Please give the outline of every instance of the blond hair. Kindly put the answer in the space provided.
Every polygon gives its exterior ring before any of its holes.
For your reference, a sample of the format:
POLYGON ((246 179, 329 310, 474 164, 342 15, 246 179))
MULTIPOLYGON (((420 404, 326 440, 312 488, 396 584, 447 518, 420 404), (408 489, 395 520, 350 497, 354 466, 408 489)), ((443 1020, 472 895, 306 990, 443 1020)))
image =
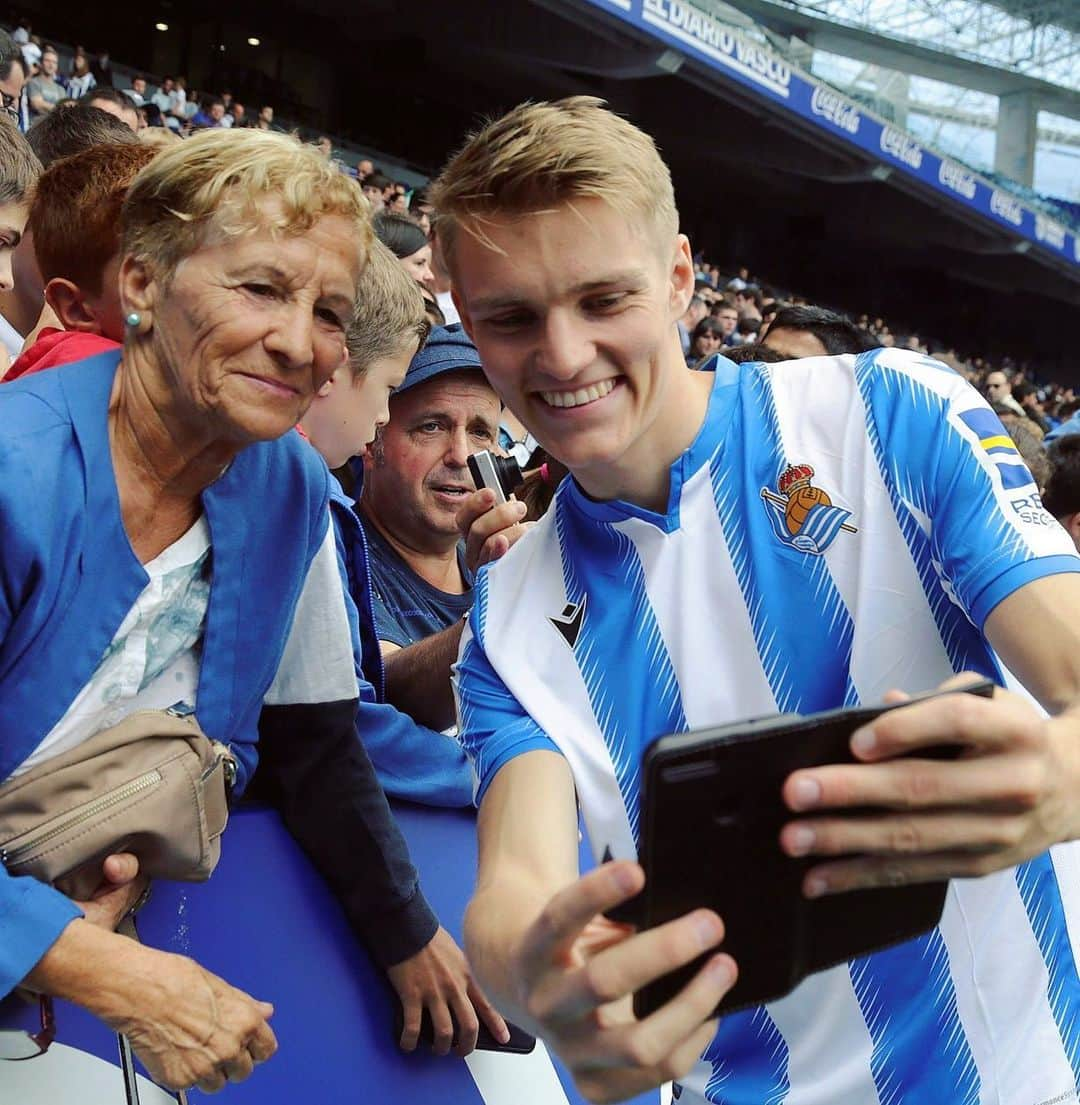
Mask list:
POLYGON ((343 174, 316 151, 288 135, 256 130, 205 130, 176 146, 166 149, 134 179, 121 214, 123 252, 149 262, 160 269, 166 282, 178 263, 208 242, 261 230, 289 236, 306 232, 322 215, 342 215, 354 225, 362 263, 372 237, 367 204, 356 182, 343 174), (277 211, 268 213, 263 202, 269 199, 280 201, 277 211))
POLYGON ((405 270, 390 250, 376 238, 369 245, 368 262, 360 278, 355 318, 345 334, 350 366, 355 377, 363 376, 374 361, 398 352, 407 337, 416 340, 418 350, 427 339, 431 326, 425 311, 425 301, 418 284, 405 270))
POLYGON ((42 167, 27 140, 5 113, 0 112, 0 204, 22 204, 29 205, 42 167))
POLYGON ((501 213, 522 214, 549 210, 578 199, 600 199, 628 217, 649 222, 658 234, 671 238, 678 232, 678 216, 670 174, 650 136, 609 110, 599 98, 576 95, 559 101, 522 104, 470 135, 462 149, 450 159, 428 194, 436 210, 438 239, 447 260, 451 262, 456 235, 462 227, 489 246, 494 245, 482 230, 485 218, 501 213))

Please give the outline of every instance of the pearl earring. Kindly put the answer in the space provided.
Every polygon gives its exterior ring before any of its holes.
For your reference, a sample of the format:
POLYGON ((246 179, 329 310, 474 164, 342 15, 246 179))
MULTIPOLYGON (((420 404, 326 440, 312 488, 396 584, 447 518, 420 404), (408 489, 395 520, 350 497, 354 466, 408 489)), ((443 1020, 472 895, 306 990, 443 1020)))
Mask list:
POLYGON ((126 315, 125 320, 125 324, 131 329, 137 329, 140 325, 142 320, 140 313, 133 311, 126 315))

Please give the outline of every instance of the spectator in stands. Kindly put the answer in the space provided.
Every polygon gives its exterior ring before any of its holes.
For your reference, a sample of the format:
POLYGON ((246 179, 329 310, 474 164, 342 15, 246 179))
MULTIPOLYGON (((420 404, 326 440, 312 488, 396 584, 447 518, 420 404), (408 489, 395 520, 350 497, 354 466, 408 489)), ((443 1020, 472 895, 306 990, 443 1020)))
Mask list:
MULTIPOLYGON (((0 549, 0 570, 9 613, 0 635, 0 712, 19 712, 20 726, 0 730, 3 774, 75 745, 105 724, 69 707, 101 693, 108 673, 111 705, 123 714, 153 703, 143 656, 113 615, 137 600, 168 547, 167 568, 185 573, 187 585, 166 591, 157 616, 188 627, 159 661, 170 702, 198 693, 198 719, 237 756, 239 794, 258 763, 265 790, 276 796, 290 827, 334 889, 405 1004, 406 1044, 414 1043, 423 1008, 429 1011, 441 1050, 449 1050, 456 1015, 459 1053, 472 1049, 476 1026, 464 958, 431 916, 354 728, 356 686, 347 607, 326 507, 330 476, 292 430, 319 386, 341 362, 370 229, 356 189, 296 142, 254 133, 242 137, 205 134, 165 152, 138 178, 125 203, 121 299, 126 331, 123 355, 101 356, 0 387, 4 509, 22 544, 0 549), (16 478, 28 447, 36 467, 68 490, 65 510, 43 512, 30 483, 16 478), (303 657, 319 656, 318 696, 308 686, 303 657), (125 654, 124 674, 100 667, 125 654), (227 627, 222 638, 202 632, 206 623, 227 627), (225 278, 236 271, 251 275, 240 285, 225 278), (276 495, 263 494, 267 473, 276 495), (79 585, 84 566, 93 587, 79 585)), ((189 959, 146 948, 111 931, 142 890, 133 856, 106 859, 100 896, 79 906, 48 887, 0 877, 1 992, 21 982, 42 993, 61 993, 127 1034, 153 1077, 167 1085, 216 1091, 273 1054, 272 1010, 204 971, 189 959)), ((501 1021, 476 997, 496 1033, 501 1021)))
POLYGON ((385 197, 387 190, 392 188, 392 181, 381 172, 375 171, 363 179, 362 184, 363 193, 371 205, 373 213, 381 212, 385 205, 385 197))
MULTIPOLYGON (((426 345, 412 361, 404 382, 390 399, 390 419, 366 453, 360 511, 370 546, 375 622, 386 666, 386 698, 420 723, 442 730, 454 721, 449 672, 457 654, 464 616, 471 607, 475 562, 470 563, 467 545, 461 542, 456 516, 475 491, 467 463, 469 454, 498 446, 500 401, 483 374, 477 352, 459 325, 434 329, 426 345)), ((525 514, 521 504, 509 503, 500 508, 501 525, 491 528, 496 519, 484 516, 484 540, 497 529, 509 531, 525 514)), ((483 543, 479 533, 470 536, 474 548, 483 543)))
POLYGON ((737 275, 731 278, 727 283, 726 287, 733 291, 740 291, 745 289, 750 279, 749 271, 746 266, 740 266, 737 271, 737 275))
POLYGON ((266 130, 278 131, 282 129, 274 124, 274 108, 270 105, 265 105, 260 108, 255 126, 259 129, 266 130))
POLYGON ((102 86, 88 93, 78 102, 87 104, 117 117, 135 133, 141 128, 141 120, 137 109, 127 93, 110 86, 102 86))
MULTIPOLYGON (((429 331, 419 287, 403 271, 392 254, 375 241, 360 282, 357 315, 347 334, 349 362, 339 367, 318 392, 301 423, 302 430, 330 467, 354 478, 358 465, 343 466, 368 446, 389 417, 389 396, 400 384, 429 331)), ((387 793, 428 804, 463 807, 471 805, 473 777, 457 741, 421 726, 385 703, 385 673, 374 615, 367 541, 352 502, 343 497, 332 504, 339 542, 345 550, 350 594, 356 606, 360 623, 362 685, 356 728, 387 793)), ((349 496, 358 496, 361 488, 350 482, 349 496)))
POLYGON ((691 335, 690 348, 686 355, 686 362, 691 367, 697 368, 710 357, 723 350, 725 336, 721 324, 709 316, 700 320, 691 335))
POLYGON ((417 188, 413 192, 409 202, 409 214, 418 224, 426 235, 430 235, 431 231, 433 210, 424 188, 417 188))
POLYGON ((118 348, 124 337, 118 282, 120 259, 120 211, 130 185, 137 173, 157 155, 158 150, 136 143, 97 145, 52 164, 39 179, 28 221, 46 303, 61 326, 40 328, 36 341, 19 356, 4 377, 4 381, 118 348))
POLYGON ((754 285, 748 285, 734 291, 734 297, 735 305, 741 318, 748 317, 761 321, 762 295, 760 289, 754 285))
POLYGON ((375 167, 373 163, 370 159, 361 159, 357 165, 357 174, 358 178, 362 183, 375 172, 375 167))
POLYGON ((879 346, 868 332, 858 327, 845 316, 823 308, 792 306, 778 310, 761 342, 779 352, 787 359, 862 352, 879 346))
POLYGON ((114 78, 110 55, 107 50, 99 53, 91 63, 91 72, 98 87, 114 87, 114 78))
POLYGON ((41 71, 41 65, 42 49, 35 36, 32 40, 22 45, 21 49, 28 78, 36 77, 41 71))
POLYGON ((242 128, 248 125, 246 114, 246 110, 243 104, 238 101, 234 100, 222 121, 224 125, 231 127, 242 128))
POLYGON ((315 147, 328 161, 332 159, 333 155, 333 140, 327 135, 320 135, 314 143, 315 147))
POLYGON ((25 92, 26 78, 26 65, 19 47, 6 32, 0 30, 0 105, 3 113, 11 119, 21 131, 26 132, 29 126, 29 107, 25 92))
POLYGON ((739 319, 734 337, 736 344, 740 345, 757 342, 762 325, 761 319, 748 314, 742 314, 739 319))
POLYGON ((739 317, 738 310, 725 299, 719 299, 714 304, 710 312, 711 317, 719 323, 723 334, 723 342, 726 347, 732 347, 738 344, 736 333, 738 327, 739 317))
POLYGON ((166 123, 171 129, 182 130, 189 120, 186 81, 185 76, 177 76, 168 94, 168 107, 164 112, 166 123))
POLYGON ((130 97, 137 107, 142 107, 146 101, 147 97, 147 84, 145 76, 133 76, 131 87, 127 93, 130 97))
MULTIPOLYGON (((9 118, 0 115, 0 293, 9 296, 15 286, 19 271, 15 264, 14 255, 23 236, 28 218, 30 200, 40 172, 40 166, 25 138, 9 118)), ((0 365, 4 371, 8 368, 9 358, 18 354, 13 337, 17 337, 5 319, 0 318, 0 338, 3 342, 0 352, 0 365)))
POLYGON ((1013 398, 1010 382, 1006 373, 1000 370, 994 370, 987 373, 985 381, 985 393, 988 400, 991 404, 1002 404, 1014 411, 1017 416, 1022 416, 1024 412, 1020 404, 1013 398))
POLYGON ((174 85, 174 81, 172 76, 166 74, 163 78, 160 86, 151 98, 152 102, 156 105, 163 119, 168 114, 171 108, 171 95, 174 85))
POLYGON ((417 223, 406 215, 382 211, 373 216, 373 227, 378 238, 391 251, 408 274, 419 284, 429 290, 433 290, 434 278, 431 265, 432 253, 427 237, 417 223))
POLYGON ((41 62, 41 72, 29 81, 27 91, 32 119, 37 119, 49 113, 62 101, 68 98, 65 89, 56 79, 59 61, 57 52, 53 46, 47 44, 42 51, 41 62))
POLYGON ((1020 405, 1025 415, 1039 426, 1044 435, 1051 427, 1046 417, 1038 389, 1033 384, 1026 382, 1015 383, 1012 390, 1012 396, 1020 405))
POLYGON ((685 313, 678 323, 679 334, 684 353, 689 359, 691 355, 691 339, 698 326, 709 313, 709 307, 704 297, 696 293, 691 298, 685 313))
POLYGON ((1050 473, 1043 496, 1043 504, 1064 528, 1080 552, 1080 434, 1072 433, 1052 443, 1048 450, 1050 473))
POLYGON ((97 82, 93 74, 90 70, 90 62, 84 50, 79 46, 73 55, 72 66, 72 71, 66 82, 66 90, 69 97, 78 100, 97 86, 97 82))
POLYGON ((225 105, 221 98, 213 98, 205 107, 201 107, 191 119, 191 129, 211 129, 224 127, 225 105))

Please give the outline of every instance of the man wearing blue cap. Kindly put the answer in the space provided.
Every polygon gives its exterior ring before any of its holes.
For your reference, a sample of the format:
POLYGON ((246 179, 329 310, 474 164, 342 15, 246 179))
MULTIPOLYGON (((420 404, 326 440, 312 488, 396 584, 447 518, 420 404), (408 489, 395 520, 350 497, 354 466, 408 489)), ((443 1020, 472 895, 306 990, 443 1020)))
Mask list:
MULTIPOLYGON (((386 699, 430 727, 445 728, 453 723, 454 711, 449 674, 456 657, 464 618, 472 606, 473 560, 460 538, 458 517, 475 491, 466 457, 483 449, 497 449, 501 402, 484 375, 477 350, 458 324, 436 328, 411 363, 405 379, 390 399, 390 421, 367 451, 360 511, 369 542, 376 628, 386 662, 386 699)), ((513 502, 479 517, 470 533, 470 550, 484 543, 475 539, 499 532, 498 540, 509 546, 519 533, 525 504, 513 502)))

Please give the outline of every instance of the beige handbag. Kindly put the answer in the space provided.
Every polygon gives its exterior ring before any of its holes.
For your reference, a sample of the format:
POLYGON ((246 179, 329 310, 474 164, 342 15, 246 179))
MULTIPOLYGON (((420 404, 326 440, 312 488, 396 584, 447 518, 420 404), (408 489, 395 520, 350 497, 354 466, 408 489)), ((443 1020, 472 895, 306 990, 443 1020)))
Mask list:
POLYGON ((51 758, 0 786, 0 862, 12 876, 28 875, 52 884, 74 900, 86 899, 101 882, 100 862, 109 854, 128 851, 138 856, 141 872, 152 878, 201 882, 210 876, 220 857, 220 837, 226 827, 228 790, 235 775, 235 761, 227 747, 206 737, 193 716, 175 708, 163 711, 139 711, 61 755, 51 758))

